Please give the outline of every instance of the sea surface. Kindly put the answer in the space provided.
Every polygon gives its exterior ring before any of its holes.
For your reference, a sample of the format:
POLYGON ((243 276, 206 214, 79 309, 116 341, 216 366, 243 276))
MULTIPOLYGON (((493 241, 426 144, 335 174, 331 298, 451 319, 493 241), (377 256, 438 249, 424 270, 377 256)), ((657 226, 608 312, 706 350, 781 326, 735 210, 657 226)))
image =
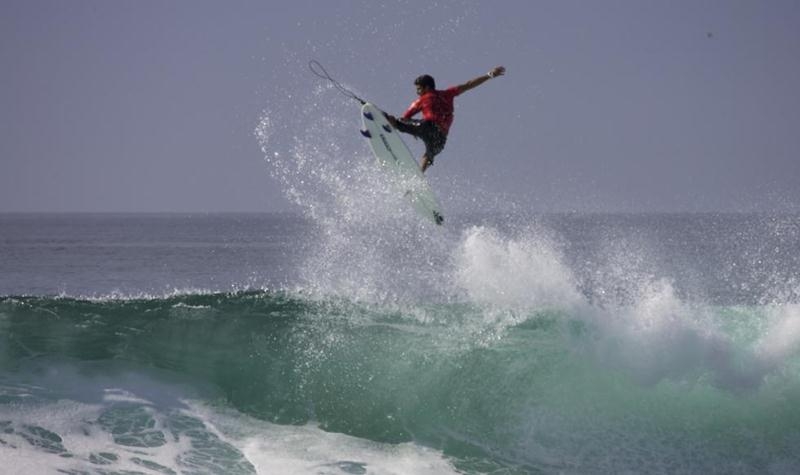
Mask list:
POLYGON ((379 189, 365 203, 336 188, 342 173, 321 178, 307 190, 290 184, 300 168, 278 173, 300 212, 279 214, 0 214, 0 472, 27 474, 514 474, 653 473, 800 474, 800 216, 787 214, 598 214, 450 213, 443 228, 422 221, 400 200, 386 199, 379 189), (331 185, 331 194, 309 197, 323 182, 331 185))

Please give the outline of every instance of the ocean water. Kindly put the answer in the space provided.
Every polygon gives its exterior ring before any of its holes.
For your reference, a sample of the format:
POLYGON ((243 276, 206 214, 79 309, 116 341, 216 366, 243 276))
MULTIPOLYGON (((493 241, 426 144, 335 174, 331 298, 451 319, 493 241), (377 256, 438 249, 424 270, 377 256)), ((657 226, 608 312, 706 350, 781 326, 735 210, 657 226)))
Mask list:
POLYGON ((297 214, 142 215, 0 214, 0 473, 133 474, 258 474, 799 473, 800 461, 800 216, 760 214, 452 214, 443 229, 423 223, 399 198, 395 203, 379 188, 365 204, 337 187, 342 174, 325 173, 306 190, 291 185, 300 169, 276 165, 299 207, 297 214))

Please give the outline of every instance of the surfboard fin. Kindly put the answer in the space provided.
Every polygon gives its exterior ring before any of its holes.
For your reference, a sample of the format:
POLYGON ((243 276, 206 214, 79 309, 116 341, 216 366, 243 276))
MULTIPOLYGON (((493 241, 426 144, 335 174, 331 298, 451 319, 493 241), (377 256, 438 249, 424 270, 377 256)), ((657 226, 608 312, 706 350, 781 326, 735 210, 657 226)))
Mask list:
POLYGON ((371 138, 371 132, 370 134, 369 130, 360 130, 360 131, 363 136, 367 138, 371 138))
POLYGON ((444 220, 444 217, 439 213, 435 211, 433 213, 434 220, 437 225, 442 225, 444 220))
POLYGON ((363 112, 364 117, 365 117, 370 120, 374 120, 374 117, 372 113, 370 112, 363 112))

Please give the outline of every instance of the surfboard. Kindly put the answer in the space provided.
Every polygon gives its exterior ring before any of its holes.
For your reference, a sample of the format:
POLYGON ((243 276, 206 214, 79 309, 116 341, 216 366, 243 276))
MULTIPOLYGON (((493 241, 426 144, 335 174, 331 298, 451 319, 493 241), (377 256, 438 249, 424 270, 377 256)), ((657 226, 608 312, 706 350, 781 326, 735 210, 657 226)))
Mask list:
POLYGON ((438 225, 442 225, 444 220, 442 209, 420 169, 419 165, 402 139, 399 132, 392 127, 381 110, 371 103, 365 103, 361 108, 363 128, 362 135, 367 138, 377 161, 390 176, 392 182, 396 184, 399 192, 407 198, 417 213, 438 225))

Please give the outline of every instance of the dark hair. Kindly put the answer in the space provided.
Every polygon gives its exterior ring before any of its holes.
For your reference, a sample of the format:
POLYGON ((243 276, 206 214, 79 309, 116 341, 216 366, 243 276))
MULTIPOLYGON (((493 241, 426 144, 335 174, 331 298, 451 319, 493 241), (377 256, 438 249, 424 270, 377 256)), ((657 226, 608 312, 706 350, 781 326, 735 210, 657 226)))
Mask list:
POLYGON ((436 89, 434 77, 426 74, 420 76, 415 79, 414 84, 420 86, 432 89, 436 89))

